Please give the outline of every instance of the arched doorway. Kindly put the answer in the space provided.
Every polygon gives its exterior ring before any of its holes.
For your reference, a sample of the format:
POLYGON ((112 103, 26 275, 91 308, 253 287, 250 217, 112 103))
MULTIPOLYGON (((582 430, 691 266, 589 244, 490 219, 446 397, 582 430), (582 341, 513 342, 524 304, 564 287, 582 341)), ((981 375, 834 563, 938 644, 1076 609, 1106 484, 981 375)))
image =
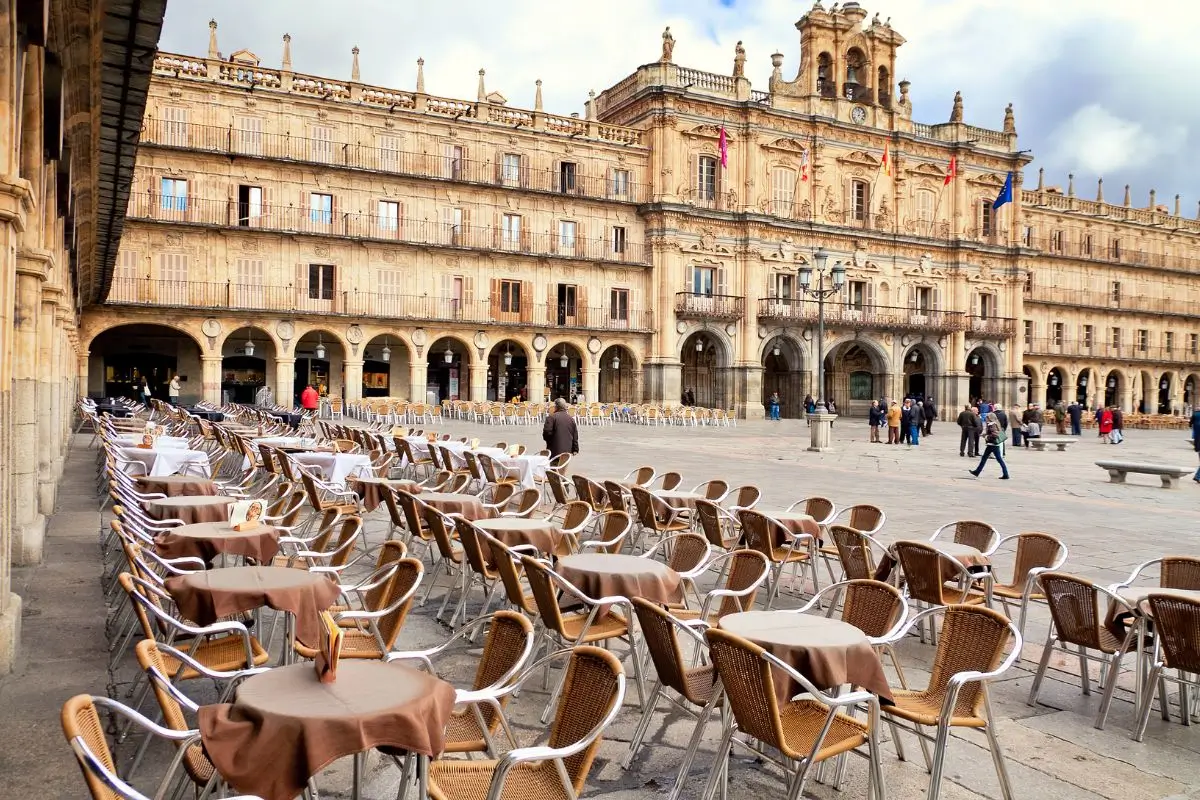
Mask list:
POLYGON ((470 395, 470 355, 468 349, 463 343, 452 337, 443 337, 434 342, 428 351, 427 366, 427 388, 430 394, 436 392, 439 401, 472 399, 470 395))
POLYGON ((600 357, 599 390, 599 401, 603 403, 627 403, 638 402, 634 380, 635 372, 634 355, 622 345, 612 345, 603 351, 600 357))
POLYGON ((695 406, 728 409, 727 381, 729 357, 724 346, 719 340, 705 332, 697 332, 688 337, 684 342, 681 350, 682 372, 681 388, 685 394, 690 390, 695 399, 695 406))
POLYGON ((168 400, 168 385, 172 376, 178 374, 182 385, 180 400, 187 404, 203 398, 201 348, 194 338, 179 330, 168 326, 148 324, 119 325, 97 335, 87 348, 90 352, 87 391, 89 396, 140 399, 140 386, 144 376, 155 399, 168 400))
MULTIPOLYGON (((972 402, 981 398, 993 403, 1003 399, 997 396, 996 385, 996 379, 999 373, 999 368, 992 353, 983 347, 977 347, 969 353, 966 360, 965 369, 969 377, 969 398, 972 402)), ((1035 398, 1030 397, 1029 402, 1036 402, 1035 398)))
POLYGON ((1088 391, 1089 383, 1092 379, 1092 369, 1083 369, 1079 374, 1077 378, 1076 387, 1074 398, 1079 405, 1085 408, 1089 406, 1089 399, 1088 391))
POLYGON ((806 392, 801 351, 794 341, 783 337, 776 337, 768 343, 763 358, 762 402, 765 408, 772 393, 778 392, 780 400, 780 413, 783 418, 799 418, 803 416, 803 400, 806 392))
POLYGON ((877 399, 888 393, 886 367, 883 359, 874 348, 851 340, 835 346, 825 358, 825 386, 822 399, 834 402, 838 414, 863 416, 867 413, 872 399, 877 399))
MULTIPOLYGON (((362 398, 378 397, 408 398, 410 393, 409 381, 411 360, 407 345, 397 337, 385 334, 372 338, 363 349, 362 398)), ((419 402, 425 398, 409 398, 419 402)))
POLYGON ((1060 368, 1055 367, 1050 370, 1047 379, 1045 403, 1045 408, 1052 408, 1062 401, 1064 392, 1065 376, 1063 372, 1060 368))
POLYGON ((1154 413, 1157 405, 1158 382, 1150 372, 1143 370, 1137 373, 1134 389, 1134 411, 1147 414, 1154 413))
POLYGON ((276 354, 274 342, 266 332, 254 326, 246 326, 231 333, 222 346, 222 362, 221 391, 223 401, 247 404, 256 404, 260 398, 259 393, 263 387, 271 387, 271 392, 260 397, 265 405, 275 402, 274 374, 276 354))
POLYGON ((936 367, 935 357, 926 344, 916 344, 905 354, 903 363, 904 381, 904 396, 919 400, 936 399, 935 373, 936 367))
POLYGON ((1183 398, 1186 412, 1190 412, 1197 404, 1196 392, 1200 385, 1200 375, 1193 373, 1187 377, 1184 383, 1184 394, 1183 398))
POLYGON ((1118 405, 1125 378, 1123 374, 1115 370, 1108 374, 1105 382, 1104 407, 1113 407, 1118 405))
POLYGON ((573 403, 583 398, 582 375, 582 355, 578 348, 568 343, 561 343, 550 348, 546 354, 546 380, 550 401, 561 397, 573 403))
POLYGON ((1161 414, 1172 414, 1171 401, 1171 390, 1173 377, 1171 373, 1163 373, 1159 379, 1157 386, 1157 402, 1156 413, 1161 414))
MULTIPOLYGON (((305 334, 297 341, 295 366, 294 395, 297 399, 307 385, 313 386, 321 397, 329 396, 344 397, 344 371, 345 353, 339 339, 327 330, 315 330, 305 334)), ((285 402, 278 397, 277 390, 276 402, 285 402)))
POLYGON ((528 399, 527 371, 528 367, 528 354, 523 345, 513 340, 505 340, 496 344, 491 350, 488 360, 487 395, 489 400, 505 401, 512 398, 528 399))
POLYGON ((1030 403, 1034 402, 1033 391, 1033 387, 1036 381, 1034 369, 1027 365, 1023 367, 1023 381, 1019 393, 1020 402, 1019 404, 1022 409, 1026 408, 1030 403))

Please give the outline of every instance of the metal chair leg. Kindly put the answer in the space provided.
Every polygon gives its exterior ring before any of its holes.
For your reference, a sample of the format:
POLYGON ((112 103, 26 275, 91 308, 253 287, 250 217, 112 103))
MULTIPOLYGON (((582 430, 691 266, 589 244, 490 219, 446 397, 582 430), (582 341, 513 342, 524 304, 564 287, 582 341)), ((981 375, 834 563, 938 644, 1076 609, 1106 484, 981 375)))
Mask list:
POLYGON ((1004 800, 1013 800, 1011 785, 1005 762, 995 729, 995 718, 993 714, 987 684, 983 683, 981 687, 987 719, 986 731, 989 741, 989 746, 1004 800))

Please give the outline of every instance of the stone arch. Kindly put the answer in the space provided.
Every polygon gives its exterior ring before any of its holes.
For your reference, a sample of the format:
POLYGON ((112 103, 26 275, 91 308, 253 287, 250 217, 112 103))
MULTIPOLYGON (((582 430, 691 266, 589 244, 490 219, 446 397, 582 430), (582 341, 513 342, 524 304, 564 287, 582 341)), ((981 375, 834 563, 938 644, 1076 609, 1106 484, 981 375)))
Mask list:
POLYGON ((819 388, 821 396, 814 399, 834 402, 838 415, 865 415, 870 406, 870 401, 886 395, 892 391, 891 382, 892 374, 890 357, 885 348, 876 340, 868 336, 843 335, 835 338, 825 349, 825 362, 824 366, 825 386, 819 388))
POLYGON ((639 401, 640 369, 640 360, 635 352, 624 343, 611 343, 600 352, 599 359, 598 400, 603 403, 627 403, 639 401), (618 366, 613 367, 614 358, 618 366))
POLYGON ((277 392, 278 376, 278 360, 282 353, 282 343, 260 323, 247 322, 239 326, 232 322, 217 340, 215 350, 221 355, 219 391, 221 400, 238 403, 257 404, 260 400, 267 405, 279 398, 285 403, 294 387, 288 386, 282 394, 277 392), (267 393, 259 395, 264 386, 268 389, 267 393))
POLYGON ((80 337, 81 341, 81 350, 90 350, 93 342, 101 335, 121 327, 141 325, 169 328, 188 336, 201 352, 207 352, 203 344, 203 334, 198 330, 194 330, 184 323, 174 321, 169 318, 156 318, 152 321, 143 322, 136 319, 112 317, 108 318, 94 319, 94 329, 91 325, 85 326, 86 334, 80 337))
POLYGON ((1173 401, 1179 382, 1179 375, 1171 371, 1166 371, 1159 374, 1156 379, 1151 394, 1156 400, 1152 407, 1147 410, 1151 413, 1172 414, 1175 410, 1173 401))
POLYGON ((584 371, 589 368, 590 354, 586 347, 586 340, 580 340, 574 337, 563 337, 549 346, 543 355, 545 370, 546 384, 550 391, 551 400, 561 397, 571 401, 573 397, 584 398, 584 371), (566 355, 566 366, 563 366, 563 355, 566 355))
POLYGON ((1066 368, 1055 364, 1047 372, 1045 383, 1045 395, 1043 404, 1044 408, 1050 408, 1065 400, 1069 396, 1068 392, 1069 374, 1066 368))
MULTIPOLYGON (((484 398, 473 396, 472 383, 472 369, 475 361, 474 344, 454 333, 442 333, 430 336, 430 343, 424 352, 424 360, 426 371, 426 394, 436 394, 438 401, 455 400, 480 401, 484 398), (449 363, 444 359, 447 351, 452 355, 449 363)), ((421 401, 427 398, 412 398, 421 401)))
POLYGON ((292 343, 293 350, 299 345, 301 339, 314 335, 320 335, 321 341, 327 347, 331 344, 335 344, 341 347, 343 352, 348 356, 353 350, 343 334, 337 332, 336 328, 326 325, 316 323, 305 325, 297 324, 292 343))
POLYGON ((1120 368, 1111 368, 1103 373, 1102 396, 1103 400, 1100 404, 1106 407, 1121 405, 1123 396, 1125 396, 1131 386, 1131 380, 1120 368))
POLYGON ((491 345, 487 357, 488 370, 487 375, 487 391, 488 399, 503 401, 515 397, 540 401, 541 397, 530 398, 530 387, 528 383, 528 371, 532 363, 533 353, 532 347, 516 338, 503 338, 491 345))
POLYGON ((1081 367, 1074 377, 1075 388, 1071 397, 1082 406, 1090 407, 1092 398, 1099 386, 1098 371, 1093 367, 1081 367))
POLYGON ((697 324, 690 324, 683 332, 679 334, 676 346, 682 354, 684 343, 694 335, 700 333, 712 340, 720 343, 727 355, 727 363, 723 366, 730 366, 732 362, 732 354, 736 352, 732 338, 720 327, 707 327, 697 324))
POLYGON ((411 368, 415 358, 414 351, 407 340, 393 331, 377 326, 363 328, 361 391, 361 398, 385 397, 400 398, 411 398, 412 391, 411 378, 411 368))
MULTIPOLYGON (((309 324, 302 329, 298 326, 291 344, 291 353, 294 357, 294 391, 296 396, 300 395, 306 385, 311 385, 323 396, 340 397, 354 400, 357 396, 357 386, 352 394, 347 392, 346 379, 357 380, 358 372, 348 375, 346 363, 352 360, 361 363, 345 338, 329 325, 309 324), (320 356, 320 348, 324 348, 324 357, 320 356)), ((278 399, 283 389, 277 386, 276 395, 278 399)))
POLYGON ((901 369, 903 376, 903 383, 899 388, 901 394, 921 399, 932 398, 936 401, 944 399, 946 395, 942 381, 944 374, 944 362, 940 348, 934 343, 922 340, 915 342, 904 349, 901 358, 901 369))
POLYGON ((893 372, 892 358, 885 345, 869 335, 864 335, 852 333, 846 333, 827 338, 824 349, 826 357, 840 346, 849 343, 857 344, 862 346, 878 359, 876 365, 881 373, 889 373, 893 372))
POLYGON ((172 376, 179 375, 182 382, 181 398, 189 403, 204 398, 204 356, 210 352, 193 333, 180 325, 167 322, 144 322, 137 319, 127 319, 103 326, 87 338, 87 346, 80 351, 88 353, 88 373, 86 394, 99 397, 126 397, 139 400, 142 377, 147 380, 154 398, 166 400, 168 396, 167 388, 172 376))
POLYGON ((809 385, 810 363, 804 342, 800 339, 787 333, 765 337, 761 343, 759 351, 760 362, 763 367, 761 400, 765 409, 769 409, 769 399, 774 392, 779 394, 781 418, 802 418, 804 408, 803 397, 812 390, 809 385))
POLYGON ((283 352, 283 341, 272 331, 260 323, 248 321, 243 323, 236 321, 229 321, 228 326, 222 325, 223 329, 220 335, 214 339, 214 351, 223 352, 225 346, 235 334, 248 329, 253 331, 257 335, 261 334, 264 341, 269 341, 276 349, 277 354, 283 352))
POLYGON ((459 346, 466 357, 465 362, 468 366, 474 364, 477 358, 475 345, 471 340, 456 332, 442 332, 429 335, 429 343, 425 349, 426 358, 431 358, 435 353, 439 354, 444 351, 444 347, 435 347, 443 344, 448 340, 459 346))
MULTIPOLYGON (((1000 380, 1003 375, 1004 356, 994 344, 987 342, 978 342, 968 351, 963 367, 968 375, 968 399, 972 401, 982 396, 988 401, 1004 403, 1004 399, 1000 394, 1000 380)), ((1041 398, 1035 396, 1030 398, 1027 402, 1040 402, 1041 398)), ((1041 386, 1035 382, 1035 388, 1041 386)))
POLYGON ((722 331, 710 329, 695 329, 683 338, 680 349, 681 373, 681 390, 685 398, 699 406, 728 409, 732 401, 729 376, 733 358, 732 344, 722 331))

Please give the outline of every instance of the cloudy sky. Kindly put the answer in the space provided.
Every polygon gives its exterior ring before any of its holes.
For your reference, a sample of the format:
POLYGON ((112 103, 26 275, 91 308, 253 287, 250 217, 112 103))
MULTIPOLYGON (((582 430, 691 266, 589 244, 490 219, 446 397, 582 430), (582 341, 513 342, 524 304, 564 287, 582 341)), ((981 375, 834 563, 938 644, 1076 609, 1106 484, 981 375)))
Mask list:
MULTIPOLYGON (((1134 205, 1146 205, 1150 188, 1157 188, 1160 204, 1179 192, 1190 217, 1200 196, 1200 160, 1186 155, 1196 149, 1200 107, 1191 100, 1200 62, 1190 39, 1200 20, 1200 4, 1192 0, 1163 0, 1147 6, 1128 0, 862 0, 870 15, 877 12, 908 40, 898 56, 898 76, 911 80, 915 119, 929 123, 947 121, 954 91, 963 91, 967 123, 999 129, 1007 102, 1014 102, 1022 148, 1032 148, 1051 185, 1066 185, 1066 174, 1074 171, 1079 195, 1092 197, 1097 176, 1105 177, 1106 200, 1120 203, 1123 184, 1132 184, 1134 205)), ((269 66, 279 66, 282 34, 291 33, 294 70, 349 79, 352 47, 359 46, 362 81, 395 88, 412 88, 417 57, 425 58, 426 91, 448 97, 474 98, 479 68, 487 69, 487 89, 502 92, 513 106, 532 107, 535 79, 543 79, 546 110, 564 114, 581 110, 589 88, 599 92, 659 55, 662 28, 669 24, 676 39, 674 62, 688 67, 729 74, 735 42, 742 39, 748 55, 747 73, 756 88, 765 90, 773 51, 785 54, 784 77, 792 78, 798 65, 799 35, 793 25, 812 5, 802 0, 443 0, 169 0, 161 49, 202 56, 207 50, 209 17, 217 19, 221 53, 250 48, 269 66)))

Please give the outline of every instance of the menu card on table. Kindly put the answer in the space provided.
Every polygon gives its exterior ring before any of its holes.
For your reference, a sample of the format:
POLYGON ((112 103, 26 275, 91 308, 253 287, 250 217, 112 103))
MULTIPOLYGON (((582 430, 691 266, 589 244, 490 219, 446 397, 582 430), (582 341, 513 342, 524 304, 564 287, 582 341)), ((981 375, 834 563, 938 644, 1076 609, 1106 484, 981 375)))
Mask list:
POLYGON ((148 431, 143 434, 141 442, 138 446, 141 449, 153 449, 156 443, 157 437, 154 433, 148 431))
POLYGON ((506 453, 508 456, 513 457, 520 455, 521 445, 517 444, 513 444, 508 446, 506 453))
POLYGON ((237 501, 231 505, 229 523, 232 528, 237 531, 243 531, 252 530, 258 527, 265 512, 265 502, 260 500, 237 501))
POLYGON ((323 683, 333 683, 336 679, 336 670, 340 655, 343 633, 337 622, 328 611, 322 611, 321 616, 321 623, 318 636, 318 651, 313 663, 319 680, 323 683))
POLYGON ((474 450, 479 447, 479 438, 472 438, 470 441, 470 449, 474 450))

